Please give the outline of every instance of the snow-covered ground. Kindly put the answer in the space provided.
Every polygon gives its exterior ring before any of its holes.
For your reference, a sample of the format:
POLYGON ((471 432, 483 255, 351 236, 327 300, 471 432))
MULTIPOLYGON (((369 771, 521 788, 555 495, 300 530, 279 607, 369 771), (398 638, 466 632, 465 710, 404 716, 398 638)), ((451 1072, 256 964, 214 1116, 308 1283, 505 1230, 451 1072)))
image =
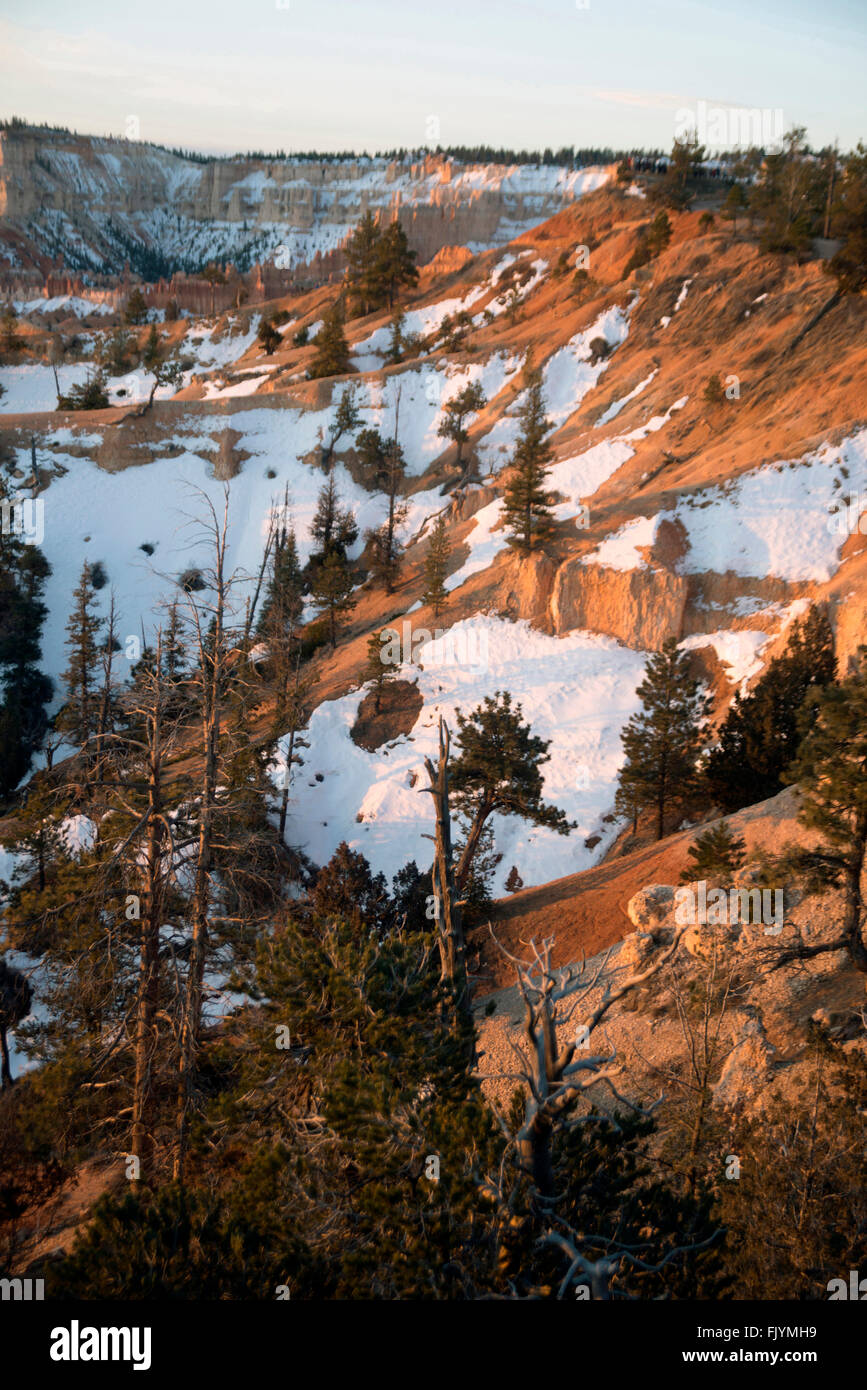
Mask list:
MULTIPOLYGON (((867 505, 867 432, 864 428, 835 446, 828 444, 801 459, 782 461, 740 475, 729 483, 681 497, 673 511, 631 520, 605 540, 584 561, 624 570, 639 568, 644 562, 638 548, 650 544, 663 517, 677 518, 685 529, 690 547, 679 565, 685 573, 732 572, 743 577, 775 576, 791 581, 828 581, 839 566, 840 551, 851 528, 867 505)), ((615 448, 661 426, 670 415, 670 411, 620 439, 606 442, 615 448)))
MULTIPOLYGON (((4 389, 0 399, 0 414, 54 411, 57 407, 57 392, 54 373, 50 365, 44 364, 25 364, 0 367, 0 385, 4 389)), ((68 392, 73 386, 83 384, 92 369, 86 363, 58 366, 58 378, 62 393, 68 392)))
POLYGON ((52 314, 63 312, 76 317, 83 318, 91 315, 110 316, 116 312, 114 307, 103 300, 86 298, 81 296, 64 295, 51 298, 40 297, 25 301, 15 301, 15 310, 21 314, 52 314))
POLYGON ((493 827, 497 848, 503 855, 494 883, 494 893, 501 893, 513 863, 528 886, 589 867, 616 833, 600 822, 611 806, 616 776, 622 761, 621 728, 638 706, 635 690, 642 679, 645 657, 605 637, 577 631, 557 639, 534 630, 526 623, 479 615, 455 625, 440 649, 433 641, 417 650, 417 662, 401 671, 403 678, 417 679, 425 703, 411 734, 369 754, 348 737, 364 690, 320 705, 311 720, 303 766, 293 776, 287 839, 324 864, 343 839, 366 856, 374 868, 392 876, 411 858, 426 866, 430 859, 431 806, 422 758, 436 755, 437 721, 441 712, 455 730, 455 707, 467 713, 487 694, 508 689, 538 736, 552 740, 550 761, 544 765, 544 796, 579 824, 567 839, 513 817, 494 817, 493 827), (604 837, 595 851, 587 849, 583 840, 596 833, 604 837))
MULTIPOLYGON (((44 506, 44 551, 53 569, 45 591, 49 612, 43 632, 44 669, 57 681, 65 665, 64 638, 71 598, 84 562, 103 562, 109 582, 99 594, 104 612, 113 589, 120 620, 121 639, 152 627, 154 606, 179 593, 175 580, 183 571, 207 564, 207 549, 190 518, 202 514, 201 490, 221 514, 223 484, 211 476, 211 467, 196 449, 216 455, 223 429, 239 431, 239 448, 251 454, 230 484, 230 566, 254 575, 259 567, 271 506, 280 501, 287 483, 302 560, 310 554, 309 528, 324 479, 322 473, 298 460, 314 448, 334 409, 315 412, 288 408, 253 410, 192 421, 180 427, 172 442, 183 451, 177 458, 156 458, 147 465, 107 473, 90 460, 63 453, 72 432, 59 430, 51 439, 61 446, 53 455, 67 471, 41 495, 44 506), (140 549, 144 543, 156 547, 151 557, 140 549)), ((354 508, 360 531, 381 524, 385 514, 384 497, 364 491, 337 462, 336 479, 343 503, 354 508)), ((410 500, 405 534, 414 534, 426 517, 444 505, 438 490, 416 493, 410 500)), ((29 471, 29 450, 18 449, 18 464, 29 471)), ((382 421, 382 412, 370 412, 370 418, 382 421)), ((98 448, 98 434, 87 437, 98 448)))

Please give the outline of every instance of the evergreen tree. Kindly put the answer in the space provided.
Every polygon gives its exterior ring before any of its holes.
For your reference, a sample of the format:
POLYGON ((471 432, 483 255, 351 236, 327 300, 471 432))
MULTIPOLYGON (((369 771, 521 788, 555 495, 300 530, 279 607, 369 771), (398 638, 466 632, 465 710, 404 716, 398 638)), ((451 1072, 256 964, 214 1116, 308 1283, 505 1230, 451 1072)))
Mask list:
POLYGON ((454 875, 458 891, 462 892, 468 881, 474 857, 484 828, 492 815, 518 816, 532 824, 550 828, 565 836, 573 827, 562 810, 547 804, 542 800, 543 785, 542 764, 549 760, 550 742, 533 735, 530 727, 524 720, 520 703, 513 706, 510 692, 496 692, 494 697, 489 696, 467 716, 457 710, 459 754, 448 770, 455 804, 468 822, 467 837, 454 875))
POLYGON ((671 239, 672 231, 668 215, 661 209, 655 216, 647 231, 647 244, 652 257, 659 255, 668 245, 671 239))
POLYGON ((345 560, 348 548, 354 544, 358 537, 358 530, 352 508, 341 508, 334 475, 332 471, 320 491, 310 534, 317 547, 311 558, 316 567, 333 554, 345 560))
POLYGON ((685 208, 692 199, 695 180, 699 174, 699 167, 705 157, 705 149, 699 143, 696 135, 691 134, 674 141, 668 167, 655 194, 658 198, 672 208, 678 210, 685 208))
POLYGON ((271 317, 263 315, 258 329, 257 338, 266 356, 272 355, 282 343, 282 338, 271 317))
POLYGON ((371 693, 375 694, 374 709, 377 714, 380 710, 383 687, 397 676, 392 664, 384 659, 385 654, 383 644, 393 639, 396 635, 392 629, 385 628, 368 638, 365 677, 371 693))
POLYGON ((129 296, 124 307, 124 318, 127 323, 133 325, 141 325, 147 321, 148 313, 148 305, 140 288, 136 287, 129 296))
POLYGON ((391 334, 386 359, 387 364, 396 365, 402 361, 405 346, 404 337, 405 314, 401 311, 396 311, 393 315, 389 326, 391 334))
MULTIPOLYGON (((503 857, 496 849, 492 825, 488 822, 478 837, 463 890, 463 923, 465 927, 470 927, 485 919, 493 902, 491 887, 496 870, 503 857)), ((459 862, 472 827, 464 821, 455 851, 459 862)))
POLYGON ((375 428, 366 428, 357 434, 355 442, 356 452, 362 468, 362 483, 368 490, 381 489, 387 471, 387 453, 389 445, 375 428))
POLYGON ((711 798, 727 812, 776 795, 786 784, 787 772, 797 754, 800 738, 799 717, 803 701, 834 680, 836 667, 833 634, 826 611, 815 605, 805 619, 794 622, 786 652, 773 660, 747 696, 736 695, 718 731, 717 741, 705 760, 704 777, 711 798))
POLYGON ((355 401, 352 389, 348 386, 342 393, 337 407, 334 420, 329 429, 328 442, 323 455, 323 462, 326 466, 330 464, 335 447, 344 434, 350 433, 357 429, 361 420, 355 401))
POLYGON ((392 879, 392 915, 394 925, 399 928, 405 928, 413 932, 422 932, 431 926, 427 911, 429 900, 433 893, 433 885, 430 871, 423 873, 419 870, 415 860, 410 860, 392 879))
POLYGON ((368 929, 381 927, 388 918, 389 900, 386 880, 382 873, 373 874, 364 855, 350 849, 347 843, 342 841, 327 864, 320 870, 310 896, 310 904, 313 915, 322 920, 341 919, 358 929, 363 926, 368 929))
MULTIPOLYGON (((24 543, 12 527, 0 526, 0 798, 8 798, 29 769, 33 753, 42 741, 47 728, 46 707, 52 696, 52 682, 40 670, 42 628, 47 612, 43 599, 44 588, 52 570, 38 546, 24 543)), ((0 491, 0 506, 12 508, 0 491)))
POLYGON ((745 855, 745 841, 734 833, 727 821, 723 819, 700 834, 687 852, 691 862, 681 875, 681 883, 688 883, 719 878, 729 880, 743 864, 745 855))
POLYGON ((376 267, 378 287, 388 307, 393 307, 396 298, 403 289, 417 285, 419 276, 415 263, 416 253, 410 250, 406 234, 399 221, 394 220, 380 238, 376 254, 376 267))
POLYGON ((456 466, 461 467, 463 448, 469 437, 465 424, 467 416, 481 410, 488 402, 481 385, 477 382, 470 382, 458 394, 446 403, 443 408, 444 417, 438 428, 438 437, 451 439, 457 445, 456 466))
POLYGON ((258 632, 269 644, 273 658, 276 644, 282 646, 287 644, 303 611, 304 578, 298 555, 295 532, 288 514, 288 498, 284 503, 282 515, 275 529, 266 594, 262 605, 258 622, 258 632))
POLYGON ((142 357, 142 363, 149 371, 157 366, 161 360, 159 335, 155 322, 150 328, 142 357))
POLYGON ((382 232, 374 216, 369 210, 364 215, 347 242, 344 251, 346 262, 346 282, 349 299, 353 310, 359 316, 365 316, 384 303, 381 251, 382 232))
POLYGON ((734 183, 729 190, 724 205, 724 216, 731 220, 733 235, 737 230, 737 216, 747 207, 747 197, 743 187, 740 183, 734 183))
MULTIPOLYGON (((805 704, 801 718, 803 740, 789 777, 800 784, 803 802, 798 817, 806 827, 820 831, 822 842, 817 849, 792 855, 794 866, 804 872, 811 888, 821 890, 830 887, 841 887, 843 899, 842 941, 818 949, 831 949, 845 945, 857 970, 867 973, 867 941, 865 937, 865 909, 861 887, 867 862, 867 647, 860 647, 858 669, 844 681, 826 686, 817 693, 814 705, 805 704)), ((816 954, 815 946, 806 953, 816 954)))
POLYGON ((546 439, 552 425, 545 415, 541 375, 535 372, 531 378, 526 403, 520 412, 521 427, 504 496, 504 517, 510 532, 508 543, 525 555, 551 536, 554 525, 551 495, 545 485, 552 458, 551 446, 546 439))
POLYGON ((327 619, 330 645, 333 651, 336 646, 338 628, 342 621, 354 609, 353 582, 345 561, 337 550, 332 550, 326 557, 317 572, 312 585, 312 594, 318 615, 327 619))
POLYGON ((67 625, 66 645, 69 655, 69 664, 63 675, 68 701, 58 716, 57 725, 77 744, 86 745, 96 731, 98 710, 98 699, 96 682, 100 634, 105 621, 96 612, 96 591, 93 584, 91 567, 86 561, 82 568, 79 584, 73 592, 74 604, 67 625))
POLYGON ((867 284, 867 147, 859 141, 856 152, 847 159, 838 191, 833 214, 833 229, 836 235, 844 240, 844 244, 831 259, 829 269, 836 276, 839 288, 846 294, 858 294, 867 284))
POLYGON ((407 516, 407 504, 398 500, 404 477, 404 463, 402 450, 396 440, 392 439, 383 443, 383 462, 378 481, 386 493, 388 509, 385 522, 379 527, 367 533, 366 539, 370 547, 370 563, 371 573, 375 581, 384 584, 387 594, 393 593, 399 576, 403 552, 403 546, 399 536, 399 529, 407 516))
POLYGON ((344 330, 344 318, 342 304, 337 300, 325 313, 323 324, 314 341, 317 351, 308 372, 309 379, 313 379, 336 376, 346 373, 350 366, 350 353, 344 330))
POLYGON ((642 701, 642 711, 631 718, 621 736, 626 758, 620 776, 615 804, 617 814, 631 816, 635 826, 639 812, 646 809, 654 810, 656 839, 664 837, 666 819, 675 809, 684 807, 699 787, 697 765, 701 751, 704 723, 711 701, 700 693, 699 682, 689 676, 689 655, 679 651, 676 639, 672 637, 650 659, 637 693, 642 701))
POLYGON ((433 608, 434 617, 438 618, 447 601, 448 596, 445 584, 452 547, 448 537, 445 516, 441 513, 435 520, 424 564, 425 584, 423 603, 433 608))

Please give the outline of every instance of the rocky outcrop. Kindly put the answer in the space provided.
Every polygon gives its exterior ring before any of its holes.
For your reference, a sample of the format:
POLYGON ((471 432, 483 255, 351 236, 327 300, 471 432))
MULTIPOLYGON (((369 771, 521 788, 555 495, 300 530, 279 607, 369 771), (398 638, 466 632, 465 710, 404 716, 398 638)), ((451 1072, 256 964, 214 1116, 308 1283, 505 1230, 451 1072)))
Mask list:
POLYGON ((264 239, 285 258, 309 260, 313 252, 306 241, 296 257, 291 238, 333 226, 337 233, 323 240, 319 250, 332 250, 368 210, 388 221, 400 219, 422 264, 446 246, 507 243, 519 228, 541 222, 608 177, 610 170, 553 170, 546 180, 522 166, 483 166, 483 177, 464 178, 465 168, 438 156, 402 161, 360 159, 328 162, 229 158, 196 163, 139 142, 135 130, 129 140, 110 140, 28 128, 0 131, 0 219, 14 231, 51 241, 52 255, 67 223, 70 261, 77 251, 76 238, 91 250, 93 267, 121 271, 125 257, 116 248, 117 265, 105 261, 112 245, 105 223, 117 223, 130 236, 184 265, 183 244, 159 243, 182 223, 242 226, 249 243, 264 239), (163 226, 163 213, 170 207, 176 227, 163 226))

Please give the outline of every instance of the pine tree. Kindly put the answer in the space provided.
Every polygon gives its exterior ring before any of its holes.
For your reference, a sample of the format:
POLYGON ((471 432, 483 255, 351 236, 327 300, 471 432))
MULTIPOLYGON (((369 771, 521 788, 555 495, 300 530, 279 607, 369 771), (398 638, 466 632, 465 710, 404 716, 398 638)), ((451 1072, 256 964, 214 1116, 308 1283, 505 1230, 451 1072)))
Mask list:
POLYGON ((148 315, 148 306, 141 289, 135 288, 128 298, 124 307, 124 318, 127 323, 133 325, 140 325, 146 322, 148 315))
POLYGON ((364 215, 347 242, 344 251, 346 262, 346 282, 350 302, 355 313, 360 316, 365 316, 383 304, 385 297, 382 274, 381 248, 382 234, 374 215, 368 210, 364 215))
POLYGON ((327 311, 324 317, 323 324, 314 341, 317 351, 308 373, 309 379, 314 379, 342 375, 350 369, 350 353, 344 330, 344 318, 342 304, 337 300, 327 311))
MULTIPOLYGON (((493 902, 491 887, 496 870, 503 857, 496 849, 492 825, 488 822, 477 839, 463 889, 463 921, 465 927, 471 927, 485 918, 493 902)), ((460 826, 461 834, 455 850, 459 862, 472 827, 465 822, 460 826)))
POLYGON ((159 334, 155 322, 150 327, 142 357, 142 364, 149 370, 158 365, 161 359, 159 334))
POLYGON ((360 852, 352 851, 344 840, 337 848, 328 863, 319 872, 309 900, 313 914, 322 920, 341 919, 357 928, 375 929, 383 925, 388 917, 389 899, 386 880, 382 873, 373 874, 366 858, 360 852))
POLYGON ((315 568, 333 554, 345 560, 348 548, 354 544, 358 537, 358 530, 352 509, 341 507, 333 470, 320 491, 310 534, 317 547, 311 558, 315 568))
POLYGON ((328 442, 323 454, 323 466, 329 466, 336 445, 343 435, 352 432, 358 428, 361 418, 356 405, 352 388, 346 387, 341 395, 336 411, 334 420, 329 429, 328 442))
POLYGON ((396 311, 393 315, 389 326, 390 334, 389 346, 386 356, 386 363, 394 365, 398 364, 403 360, 404 346, 404 334, 405 314, 401 311, 396 311))
MULTIPOLYGON (((40 671, 41 633, 47 609, 43 601, 44 588, 52 570, 38 546, 24 543, 11 528, 0 526, 0 700, 0 799, 9 796, 29 769, 33 753, 42 741, 47 728, 46 707, 52 696, 52 682, 40 671)), ((0 490, 0 506, 10 506, 0 490)))
POLYGON ((836 665, 833 634, 826 611, 817 604, 804 619, 794 622, 785 654, 773 659, 748 695, 737 694, 718 731, 717 740, 705 762, 704 779, 711 797, 726 813, 775 795, 786 785, 787 772, 797 754, 800 738, 799 715, 805 699, 815 700, 817 691, 834 680, 836 665))
POLYGON ((367 647, 367 657, 365 669, 365 678, 371 692, 375 695, 374 708, 377 714, 380 710, 383 687, 396 678, 396 671, 390 662, 385 659, 384 643, 393 639, 396 635, 392 629, 385 628, 369 637, 367 647))
POLYGON ((801 729, 804 738, 789 777, 800 784, 802 803, 798 818, 806 827, 820 831, 822 842, 816 850, 793 854, 793 863, 805 874, 812 889, 843 888, 843 941, 857 970, 867 973, 867 941, 865 937, 865 909, 861 887, 867 862, 867 647, 860 647, 858 669, 844 681, 824 687, 816 696, 815 705, 803 708, 801 729))
POLYGON ((867 284, 867 148, 860 140, 856 151, 847 159, 834 206, 833 225, 835 235, 843 239, 844 244, 831 259, 829 269, 836 277, 840 290, 847 294, 859 293, 867 284))
POLYGON ((91 567, 86 561, 82 568, 79 584, 73 592, 74 605, 67 624, 66 646, 69 653, 69 664, 63 675, 67 693, 67 702, 57 719, 58 726, 80 745, 87 745, 96 729, 98 711, 96 681, 99 646, 98 640, 103 626, 103 620, 96 612, 96 591, 93 585, 91 567))
POLYGON ((257 335, 257 339, 267 357, 272 355, 282 343, 282 338, 270 316, 262 316, 257 335))
POLYGON ((345 617, 354 609, 356 601, 353 597, 353 582, 345 561, 337 550, 332 550, 326 557, 317 572, 312 585, 312 594, 318 615, 327 619, 330 645, 333 652, 336 646, 338 628, 345 617))
POLYGON ((667 247, 671 239, 672 231, 670 222, 666 213, 661 210, 656 215, 647 231, 647 243, 651 256, 656 257, 667 247))
POLYGON ((404 463, 402 450, 396 440, 392 439, 383 443, 384 456, 379 481, 387 497, 388 510, 385 522, 379 528, 367 532, 366 538, 370 547, 370 568, 374 580, 383 584, 388 594, 393 593, 399 576, 403 552, 403 546, 399 536, 399 529, 407 516, 407 504, 398 500, 404 477, 404 463))
POLYGON ((719 878, 729 880, 743 864, 746 846, 743 838, 736 835, 727 821, 723 819, 700 834, 688 850, 689 859, 693 862, 681 873, 681 882, 686 883, 719 878))
POLYGON ((544 802, 541 765, 550 759, 550 742, 533 735, 523 717, 520 703, 513 706, 510 692, 497 692, 493 697, 489 696, 466 717, 459 709, 456 714, 460 752, 450 768, 450 781, 456 807, 465 816, 469 826, 464 847, 455 872, 458 891, 462 892, 467 882, 481 834, 493 814, 521 817, 531 824, 550 828, 566 836, 574 827, 563 811, 544 802))
POLYGON ((638 694, 642 701, 642 711, 631 718, 621 736, 626 758, 620 776, 615 805, 617 814, 630 816, 635 822, 641 810, 654 810, 656 838, 661 839, 665 832, 665 821, 675 808, 683 807, 696 792, 698 785, 697 765, 701 751, 704 723, 711 701, 700 693, 699 683, 689 675, 689 655, 678 651, 677 640, 672 637, 650 658, 638 694))
POLYGON ((451 439, 457 445, 456 466, 461 467, 463 447, 470 436, 464 425, 467 416, 483 409, 488 402, 481 385, 477 382, 470 382, 457 395, 443 405, 444 417, 438 428, 438 437, 451 439))
POLYGON ((746 208, 747 198, 743 186, 739 183, 734 183, 727 194, 724 206, 724 216, 732 222, 732 232, 736 235, 738 215, 746 208))
POLYGON ((441 513, 435 520, 424 564, 425 580, 425 590, 423 596, 423 604, 433 607, 434 617, 438 618, 447 601, 448 596, 445 584, 452 547, 448 537, 445 516, 441 513))
POLYGON ((401 290, 414 286, 418 283, 419 275, 415 265, 416 253, 409 248, 407 236, 399 221, 394 220, 380 238, 376 256, 376 267, 378 287, 388 307, 392 307, 401 290))
POLYGON ((504 494, 504 517, 510 532, 508 543, 525 555, 551 536, 554 525, 551 496, 545 485, 552 458, 551 448, 545 439, 552 425, 545 415, 540 374, 534 373, 529 387, 527 400, 520 412, 521 428, 512 462, 511 475, 504 494))

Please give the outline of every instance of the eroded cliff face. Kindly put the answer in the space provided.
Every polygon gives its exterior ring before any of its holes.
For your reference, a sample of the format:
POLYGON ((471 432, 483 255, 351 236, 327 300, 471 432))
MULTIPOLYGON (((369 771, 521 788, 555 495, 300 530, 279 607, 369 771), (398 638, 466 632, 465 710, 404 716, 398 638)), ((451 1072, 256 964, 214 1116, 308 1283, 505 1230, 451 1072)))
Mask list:
MULTIPOLYGON (((26 234, 41 253, 65 255, 68 263, 119 272, 131 252, 122 237, 131 237, 173 266, 186 269, 193 227, 192 245, 243 258, 245 248, 260 259, 273 258, 280 264, 309 262, 315 254, 334 250, 366 211, 401 221, 422 264, 447 245, 499 245, 607 180, 611 171, 519 166, 460 166, 437 156, 400 162, 375 159, 327 162, 226 158, 197 163, 134 140, 108 140, 27 129, 0 132, 0 215, 8 230, 26 234)), ((7 237, 7 259, 17 254, 7 237)))

